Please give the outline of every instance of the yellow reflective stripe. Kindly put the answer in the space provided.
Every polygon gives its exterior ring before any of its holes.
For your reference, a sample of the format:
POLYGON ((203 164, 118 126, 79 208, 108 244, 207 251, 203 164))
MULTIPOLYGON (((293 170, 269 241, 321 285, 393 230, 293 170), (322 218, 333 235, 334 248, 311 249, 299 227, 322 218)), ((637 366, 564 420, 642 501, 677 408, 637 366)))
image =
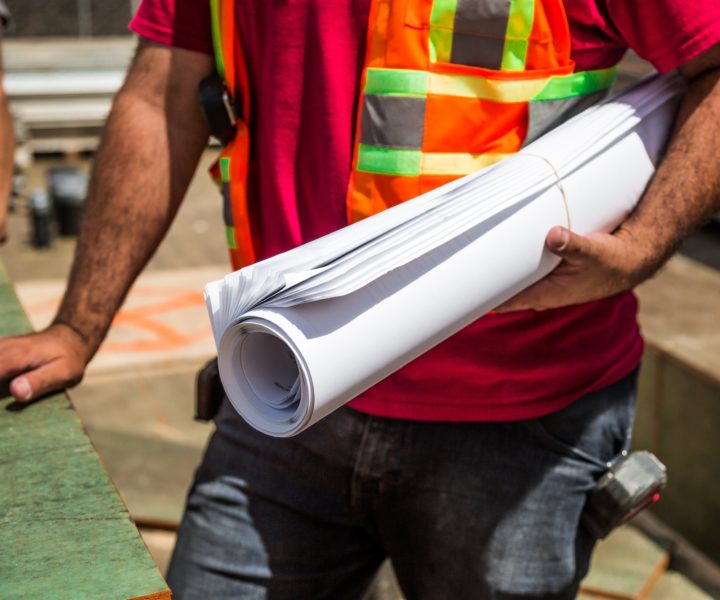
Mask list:
POLYGON ((504 71, 521 71, 525 70, 528 42, 532 30, 535 0, 511 0, 501 68, 504 71))
POLYGON ((224 157, 219 158, 219 164, 221 177, 221 181, 226 183, 230 183, 230 157, 224 157))
POLYGON ((422 152, 418 150, 411 150, 360 144, 358 151, 357 171, 391 176, 410 177, 417 177, 423 175, 459 176, 472 173, 510 156, 513 153, 485 153, 481 154, 457 153, 422 152))
POLYGON ((212 35, 213 47, 217 71, 221 79, 225 80, 224 60, 222 50, 221 17, 220 0, 210 0, 212 35))
POLYGON ((430 73, 427 90, 428 94, 473 98, 488 100, 505 103, 528 102, 545 87, 549 79, 506 81, 492 80, 477 76, 465 75, 454 75, 430 73))
POLYGON ((609 88, 613 84, 616 68, 588 71, 539 79, 507 81, 491 80, 476 76, 430 73, 427 88, 428 94, 473 98, 503 103, 521 103, 536 100, 556 100, 591 93, 609 88))
POLYGON ((225 228, 227 247, 232 250, 237 250, 237 243, 235 237, 235 232, 234 228, 230 226, 226 226, 225 228))
POLYGON ((613 82, 617 70, 613 68, 526 80, 495 80, 473 75, 447 74, 414 70, 370 68, 367 71, 365 94, 416 97, 422 97, 428 94, 472 98, 505 103, 520 103, 535 100, 554 100, 590 93, 609 88, 613 82))
POLYGON ((452 45, 455 14, 457 7, 457 0, 434 0, 431 11, 429 27, 429 47, 430 61, 434 63, 440 62, 447 63, 451 62, 452 45))
POLYGON ((358 150, 357 171, 394 176, 416 177, 421 173, 422 154, 420 150, 403 149, 369 145, 360 143, 358 150))
POLYGON ((422 153, 421 173, 425 175, 466 175, 472 173, 489 166, 512 155, 512 153, 488 153, 480 154, 458 153, 422 153))
POLYGON ((612 67, 605 69, 579 72, 565 77, 551 77, 543 88, 533 99, 534 101, 563 99, 602 91, 610 88, 614 82, 617 74, 617 67, 612 67))
POLYGON ((501 70, 506 71, 524 71, 525 69, 528 46, 528 40, 514 40, 506 39, 504 44, 503 55, 501 65, 501 70))
POLYGON ((427 84, 429 73, 425 71, 398 69, 368 68, 366 72, 366 80, 364 90, 364 94, 414 97, 425 97, 427 93, 427 84))

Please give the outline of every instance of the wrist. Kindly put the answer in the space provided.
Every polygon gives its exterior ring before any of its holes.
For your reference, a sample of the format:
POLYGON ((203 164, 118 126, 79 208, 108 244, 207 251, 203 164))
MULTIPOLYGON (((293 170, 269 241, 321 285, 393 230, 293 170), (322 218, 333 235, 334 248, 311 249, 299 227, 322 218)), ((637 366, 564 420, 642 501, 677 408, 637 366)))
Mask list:
POLYGON ((86 364, 92 358, 99 344, 94 344, 90 338, 77 326, 71 322, 60 317, 56 317, 46 330, 56 332, 78 349, 78 350, 86 364))
POLYGON ((638 284, 654 275, 677 249, 677 243, 672 240, 665 240, 654 231, 631 222, 625 222, 614 233, 615 237, 622 241, 626 248, 627 254, 630 260, 635 281, 633 285, 638 284))

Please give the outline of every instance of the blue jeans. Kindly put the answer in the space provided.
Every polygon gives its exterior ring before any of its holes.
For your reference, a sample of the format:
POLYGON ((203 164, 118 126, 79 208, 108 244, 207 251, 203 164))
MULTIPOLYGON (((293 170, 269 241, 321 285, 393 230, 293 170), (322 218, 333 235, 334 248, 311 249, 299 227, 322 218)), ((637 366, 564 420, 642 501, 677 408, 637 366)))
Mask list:
POLYGON ((293 439, 274 439, 258 433, 245 424, 225 401, 216 421, 217 427, 191 490, 168 577, 174 599, 361 599, 383 559, 390 557, 406 600, 479 599, 572 599, 586 572, 595 540, 579 523, 586 496, 610 462, 628 447, 634 411, 636 378, 634 373, 614 385, 579 400, 566 409, 538 419, 517 422, 477 423, 420 422, 372 417, 344 407, 293 439))

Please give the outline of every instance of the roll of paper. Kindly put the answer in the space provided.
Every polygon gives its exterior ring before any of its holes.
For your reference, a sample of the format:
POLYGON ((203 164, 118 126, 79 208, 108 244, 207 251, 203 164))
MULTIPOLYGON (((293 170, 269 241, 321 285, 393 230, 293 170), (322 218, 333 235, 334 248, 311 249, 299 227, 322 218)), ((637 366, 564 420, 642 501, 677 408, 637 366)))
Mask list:
POLYGON ((591 108, 541 138, 511 158, 313 242, 231 274, 206 286, 206 298, 218 350, 221 380, 233 407, 255 428, 269 435, 285 437, 297 434, 553 270, 560 261, 545 246, 545 237, 552 226, 563 225, 578 233, 609 232, 619 225, 639 201, 664 149, 685 84, 676 75, 651 78, 630 91, 591 108))

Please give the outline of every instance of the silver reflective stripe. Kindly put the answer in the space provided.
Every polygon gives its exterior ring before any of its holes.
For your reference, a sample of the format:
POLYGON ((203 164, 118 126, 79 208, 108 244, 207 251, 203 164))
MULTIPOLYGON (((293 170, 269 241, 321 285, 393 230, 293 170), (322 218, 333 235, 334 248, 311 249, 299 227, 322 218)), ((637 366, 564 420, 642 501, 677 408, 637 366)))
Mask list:
POLYGON ((528 132, 523 144, 525 146, 544 134, 588 108, 604 99, 608 95, 608 90, 602 90, 590 94, 557 100, 529 101, 528 132))
POLYGON ((451 59, 452 63, 497 70, 501 69, 504 46, 504 41, 459 34, 455 33, 453 37, 453 41, 451 59))
POLYGON ((223 213, 224 221, 225 225, 231 227, 234 225, 233 221, 233 217, 231 207, 231 201, 230 182, 222 182, 223 209, 223 213))
POLYGON ((425 112, 425 98, 390 96, 365 94, 364 99, 361 126, 360 143, 371 146, 407 149, 422 149, 425 112))
POLYGON ((457 6, 455 14, 451 59, 452 64, 461 64, 492 69, 500 69, 501 67, 510 10, 510 0, 457 0, 457 6))

